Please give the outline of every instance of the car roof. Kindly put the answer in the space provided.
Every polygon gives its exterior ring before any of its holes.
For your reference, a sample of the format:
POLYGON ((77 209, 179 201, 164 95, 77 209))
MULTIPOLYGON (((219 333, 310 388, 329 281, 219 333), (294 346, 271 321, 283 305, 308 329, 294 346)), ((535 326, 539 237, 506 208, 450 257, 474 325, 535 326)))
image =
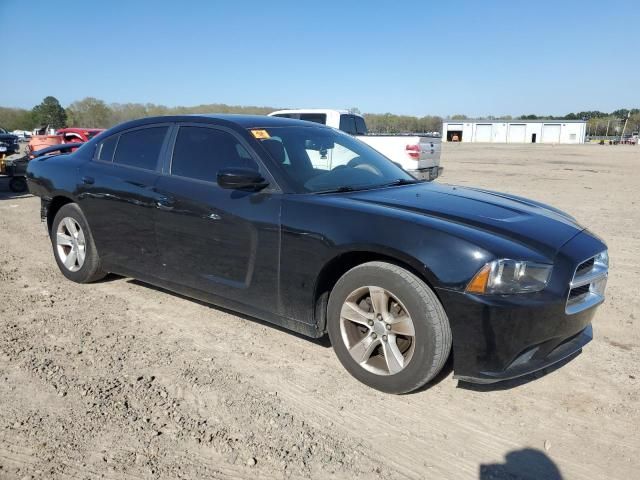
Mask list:
POLYGON ((185 115, 163 116, 148 117, 124 123, 116 127, 117 131, 126 128, 132 128, 154 123, 179 122, 207 123, 223 125, 233 124, 244 129, 295 126, 314 126, 324 128, 329 128, 322 125, 310 122, 294 119, 261 115, 227 114, 195 114, 191 115, 185 115))
MULTIPOLYGON (((318 109, 313 108, 309 109, 285 109, 272 112, 268 115, 289 114, 306 114, 310 113, 329 114, 333 113, 342 114, 351 114, 350 110, 342 109, 318 109)), ((357 115, 361 114, 354 114, 357 115)))

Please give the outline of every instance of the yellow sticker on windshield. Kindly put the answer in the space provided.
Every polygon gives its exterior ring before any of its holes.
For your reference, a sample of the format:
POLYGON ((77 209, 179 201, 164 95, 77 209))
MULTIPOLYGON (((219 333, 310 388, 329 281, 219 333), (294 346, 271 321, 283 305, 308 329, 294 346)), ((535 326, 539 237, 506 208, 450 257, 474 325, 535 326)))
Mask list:
POLYGON ((265 139, 269 139, 270 137, 269 133, 266 130, 262 129, 255 129, 251 130, 251 132, 254 137, 255 138, 260 140, 265 139))

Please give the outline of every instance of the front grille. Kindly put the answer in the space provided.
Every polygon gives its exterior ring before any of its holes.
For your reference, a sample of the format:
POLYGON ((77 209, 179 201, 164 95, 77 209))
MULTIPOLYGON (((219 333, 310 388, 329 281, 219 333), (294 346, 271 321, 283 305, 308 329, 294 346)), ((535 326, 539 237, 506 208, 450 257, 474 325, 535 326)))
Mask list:
POLYGON ((595 306, 604 301, 604 291, 606 284, 608 273, 608 262, 599 260, 600 254, 583 261, 577 266, 573 277, 569 287, 569 291, 565 310, 567 314, 574 314, 595 306))
POLYGON ((584 274, 591 270, 593 268, 595 261, 595 257, 594 257, 587 260, 579 265, 576 270, 575 276, 579 276, 584 274))
POLYGON ((590 292, 590 284, 589 284, 578 287, 574 288, 570 290, 569 299, 573 299, 590 292))

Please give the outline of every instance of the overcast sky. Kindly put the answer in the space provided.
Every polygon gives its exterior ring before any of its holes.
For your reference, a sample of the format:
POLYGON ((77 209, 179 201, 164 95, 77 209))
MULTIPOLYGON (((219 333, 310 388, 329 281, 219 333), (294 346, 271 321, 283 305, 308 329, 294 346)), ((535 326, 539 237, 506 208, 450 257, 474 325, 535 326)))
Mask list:
POLYGON ((108 2, 68 1, 0 0, 0 43, 2 47, 0 81, 0 106, 31 108, 49 94, 57 97, 63 105, 90 95, 111 102, 152 102, 171 106, 217 103, 282 107, 357 107, 364 112, 389 112, 415 115, 464 113, 470 116, 535 113, 556 115, 581 110, 604 110, 640 106, 640 52, 639 48, 640 6, 637 1, 437 1, 247 1, 112 1, 108 2))

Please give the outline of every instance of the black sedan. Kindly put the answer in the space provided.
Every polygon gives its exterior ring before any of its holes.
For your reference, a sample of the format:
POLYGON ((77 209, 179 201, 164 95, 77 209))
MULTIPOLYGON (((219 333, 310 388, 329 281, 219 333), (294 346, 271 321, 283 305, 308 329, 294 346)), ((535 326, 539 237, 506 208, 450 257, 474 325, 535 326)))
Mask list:
POLYGON ((393 393, 410 392, 430 381, 453 352, 454 378, 477 382, 491 382, 517 377, 546 367, 579 352, 592 337, 590 322, 603 297, 609 267, 606 245, 567 214, 533 201, 500 193, 419 181, 367 145, 337 130, 298 120, 258 116, 215 115, 158 117, 129 122, 102 133, 71 154, 37 158, 28 165, 28 181, 31 192, 42 199, 42 215, 51 238, 55 260, 66 277, 77 282, 95 282, 111 271, 272 322, 311 337, 329 336, 338 359, 353 376, 374 388, 393 393))
POLYGON ((11 134, 4 129, 0 127, 0 156, 12 154, 16 153, 20 150, 19 143, 19 138, 15 135, 11 134))

